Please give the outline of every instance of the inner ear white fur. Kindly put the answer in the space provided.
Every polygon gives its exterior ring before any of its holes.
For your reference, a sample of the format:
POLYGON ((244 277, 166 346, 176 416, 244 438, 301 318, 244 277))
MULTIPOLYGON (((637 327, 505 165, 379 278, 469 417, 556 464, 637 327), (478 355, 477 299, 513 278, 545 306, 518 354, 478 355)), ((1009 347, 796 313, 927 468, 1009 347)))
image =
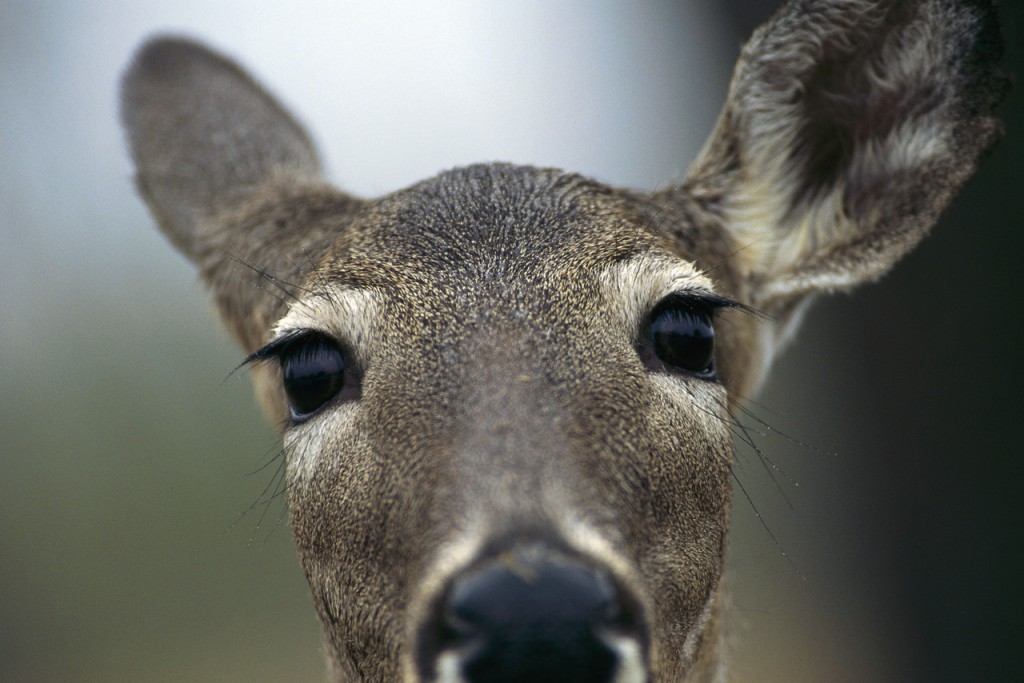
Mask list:
POLYGON ((718 216, 734 247, 733 266, 749 285, 750 304, 773 313, 790 308, 799 298, 819 292, 843 290, 880 277, 917 244, 974 169, 982 152, 995 142, 1001 127, 991 113, 1006 87, 997 77, 978 77, 998 56, 1001 41, 988 9, 979 4, 929 0, 886 2, 847 1, 828 3, 793 2, 783 7, 744 47, 717 128, 694 165, 683 187, 718 216))

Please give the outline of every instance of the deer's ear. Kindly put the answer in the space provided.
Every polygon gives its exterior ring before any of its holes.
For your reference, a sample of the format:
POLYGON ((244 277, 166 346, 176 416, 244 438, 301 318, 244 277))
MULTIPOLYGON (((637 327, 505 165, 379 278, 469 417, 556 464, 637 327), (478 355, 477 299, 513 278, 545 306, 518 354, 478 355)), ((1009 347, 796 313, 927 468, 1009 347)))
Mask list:
POLYGON ((998 136, 1001 126, 991 113, 1005 90, 1005 80, 993 71, 1002 47, 991 3, 985 0, 792 0, 755 33, 742 52, 718 126, 686 179, 684 190, 716 218, 729 236, 736 266, 754 306, 773 314, 790 310, 809 293, 844 289, 878 278, 919 242, 998 136))
POLYGON ((143 45, 122 80, 121 113, 136 171, 139 190, 166 236, 198 266, 224 320, 244 349, 251 352, 264 342, 269 329, 319 259, 331 235, 359 203, 322 182, 319 160, 306 132, 280 104, 234 63, 196 43, 175 38, 157 38, 143 45))
POLYGON ((196 231, 203 218, 236 204, 271 180, 284 177, 298 182, 319 179, 320 165, 316 153, 305 131, 288 112, 234 63, 196 43, 176 38, 156 38, 143 45, 123 78, 121 112, 137 174, 138 187, 169 239, 191 257, 204 237, 196 231))
POLYGON ((121 115, 135 167, 138 189, 170 240, 189 257, 195 257, 205 237, 200 228, 204 218, 243 202, 257 190, 272 180, 310 181, 320 177, 319 162, 306 133, 285 109, 234 63, 196 43, 176 38, 156 38, 142 45, 121 82, 121 115))

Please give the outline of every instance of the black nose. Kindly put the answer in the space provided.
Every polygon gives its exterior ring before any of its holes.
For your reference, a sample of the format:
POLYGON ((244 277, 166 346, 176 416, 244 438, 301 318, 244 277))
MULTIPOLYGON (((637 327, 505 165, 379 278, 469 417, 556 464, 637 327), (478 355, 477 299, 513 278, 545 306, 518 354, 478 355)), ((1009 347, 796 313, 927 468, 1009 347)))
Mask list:
MULTIPOLYGON (((470 683, 611 683, 620 666, 620 653, 614 644, 616 637, 629 639, 638 644, 635 607, 627 602, 607 572, 591 568, 558 555, 536 552, 514 553, 509 552, 452 582, 439 610, 435 658, 445 651, 456 658, 463 678, 470 683)), ((632 666, 643 666, 638 660, 632 666)))

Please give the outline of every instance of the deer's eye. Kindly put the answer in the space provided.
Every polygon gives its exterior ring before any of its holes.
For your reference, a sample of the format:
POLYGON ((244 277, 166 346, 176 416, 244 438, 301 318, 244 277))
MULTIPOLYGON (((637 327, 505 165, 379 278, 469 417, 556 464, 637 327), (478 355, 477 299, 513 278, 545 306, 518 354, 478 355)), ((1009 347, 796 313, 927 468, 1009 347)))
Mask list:
POLYGON ((675 301, 661 305, 652 315, 649 326, 649 336, 650 350, 656 358, 670 370, 682 371, 706 378, 714 378, 713 352, 714 348, 714 333, 711 314, 707 307, 695 302, 675 301))
POLYGON ((283 377, 283 381, 293 419, 300 421, 309 417, 322 406, 340 393, 345 388, 347 372, 344 354, 333 341, 321 335, 307 335, 296 340, 287 346, 279 356, 283 377))

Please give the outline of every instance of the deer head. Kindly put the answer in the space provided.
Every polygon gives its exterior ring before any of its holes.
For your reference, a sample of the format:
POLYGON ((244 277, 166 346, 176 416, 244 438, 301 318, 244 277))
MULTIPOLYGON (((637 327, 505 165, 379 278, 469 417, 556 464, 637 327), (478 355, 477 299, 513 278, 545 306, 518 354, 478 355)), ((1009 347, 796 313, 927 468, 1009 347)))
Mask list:
POLYGON ((654 192, 617 189, 559 170, 492 164, 455 169, 380 199, 357 199, 327 184, 309 138, 288 112, 234 63, 190 41, 160 37, 143 46, 123 79, 122 112, 141 193, 166 236, 198 266, 225 323, 247 355, 262 403, 285 440, 291 528, 322 624, 333 678, 340 681, 591 682, 718 680, 722 675, 723 564, 730 506, 733 402, 753 392, 813 296, 878 279, 921 239, 997 137, 1000 124, 991 116, 1003 83, 993 72, 1000 41, 989 2, 793 0, 753 36, 743 50, 718 124, 683 184, 654 192))

